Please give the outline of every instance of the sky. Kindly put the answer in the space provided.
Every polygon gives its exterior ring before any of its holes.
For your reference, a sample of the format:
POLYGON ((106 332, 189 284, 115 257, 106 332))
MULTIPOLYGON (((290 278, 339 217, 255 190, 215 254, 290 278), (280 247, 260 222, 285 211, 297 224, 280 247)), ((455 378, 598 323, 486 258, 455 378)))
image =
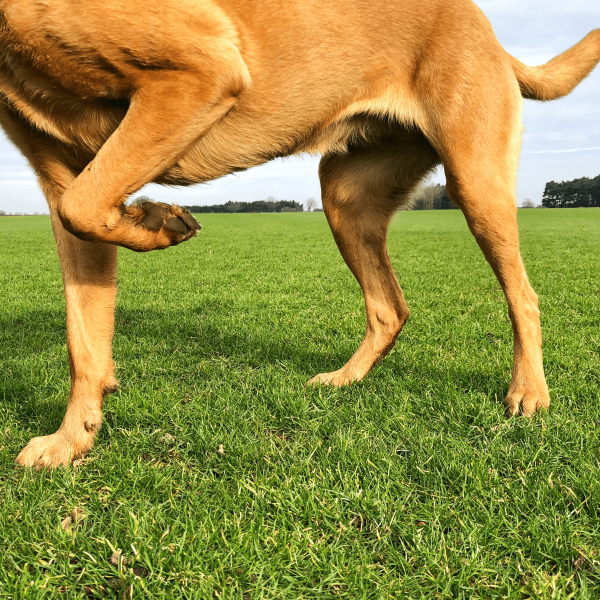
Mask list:
MULTIPOLYGON (((586 176, 593 177, 600 175, 600 66, 570 96, 547 104, 525 100, 523 118, 525 128, 517 189, 517 203, 529 198, 539 205, 547 181, 564 181, 586 176)), ((600 27, 600 2, 591 0, 477 0, 478 4, 490 20, 498 38, 507 51, 529 65, 542 64, 580 40, 591 30, 600 27)), ((135 195, 145 194, 158 201, 188 205, 222 204, 228 201, 253 201, 272 197, 303 202, 309 197, 315 197, 320 203, 320 188, 317 174, 318 158, 307 155, 280 160, 206 184, 189 188, 164 188, 153 185, 147 186, 135 195)), ((30 167, 17 151, 4 137, 0 137, 0 210, 25 213, 46 212, 47 207, 30 167)), ((439 168, 432 181, 444 183, 443 171, 439 168)))

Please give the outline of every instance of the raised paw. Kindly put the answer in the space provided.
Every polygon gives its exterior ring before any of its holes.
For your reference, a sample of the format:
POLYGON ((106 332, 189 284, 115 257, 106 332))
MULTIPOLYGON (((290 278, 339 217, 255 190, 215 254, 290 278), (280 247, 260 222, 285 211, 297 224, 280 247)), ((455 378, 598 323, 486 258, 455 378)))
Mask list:
POLYGON ((195 236, 200 226, 190 212, 178 206, 162 203, 146 202, 140 205, 135 204, 114 208, 107 212, 82 212, 79 207, 60 206, 59 216, 65 229, 80 239, 87 241, 107 243, 124 247, 141 252, 167 248, 185 241, 195 236))
POLYGON ((162 203, 146 202, 142 204, 128 206, 122 216, 123 225, 130 223, 140 230, 128 244, 126 239, 120 244, 133 250, 140 251, 147 251, 157 249, 161 249, 181 243, 195 236, 200 227, 196 220, 189 211, 178 206, 162 203))
POLYGON ((34 467, 36 471, 45 468, 55 468, 61 466, 67 466, 76 458, 86 453, 89 448, 76 447, 59 431, 51 435, 33 438, 16 458, 15 462, 18 466, 25 467, 34 467))

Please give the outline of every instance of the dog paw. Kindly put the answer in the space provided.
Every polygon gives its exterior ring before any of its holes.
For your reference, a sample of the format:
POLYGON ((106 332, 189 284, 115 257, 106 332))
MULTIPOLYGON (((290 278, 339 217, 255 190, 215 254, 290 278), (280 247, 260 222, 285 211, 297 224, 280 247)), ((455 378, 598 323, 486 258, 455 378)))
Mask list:
POLYGON ((509 417, 522 415, 528 418, 532 417, 535 413, 543 409, 548 409, 550 405, 550 400, 548 395, 544 393, 531 392, 525 391, 519 391, 511 392, 510 389, 504 401, 506 416, 509 417))
POLYGON ((73 444, 59 431, 51 435, 33 438, 20 453, 15 460, 16 465, 23 467, 34 467, 36 471, 45 468, 55 468, 61 466, 67 466, 76 458, 83 455, 89 448, 83 450, 80 448, 75 449, 73 444))
POLYGON ((359 378, 348 373, 343 369, 333 372, 320 374, 314 377, 307 382, 306 386, 316 386, 320 385, 325 386, 340 387, 348 385, 358 381, 359 378))
POLYGON ((135 228, 120 245, 136 251, 148 251, 156 249, 163 249, 186 241, 195 236, 201 227, 189 211, 178 206, 161 203, 147 202, 139 205, 132 205, 126 208, 121 218, 123 224, 131 224, 135 228))

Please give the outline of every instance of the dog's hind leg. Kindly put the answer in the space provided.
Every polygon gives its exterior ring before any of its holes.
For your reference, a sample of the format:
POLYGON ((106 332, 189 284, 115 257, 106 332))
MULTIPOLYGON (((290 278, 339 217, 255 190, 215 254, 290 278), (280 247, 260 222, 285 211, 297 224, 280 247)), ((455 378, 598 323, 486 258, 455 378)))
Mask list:
POLYGON ((392 216, 423 176, 439 162, 438 156, 421 134, 415 132, 373 148, 355 148, 347 154, 327 155, 322 160, 320 166, 323 206, 337 245, 345 261, 360 284, 364 295, 367 320, 366 334, 361 345, 345 366, 334 372, 317 375, 308 382, 339 386, 362 380, 377 362, 383 359, 392 348, 409 315, 409 311, 391 264, 386 246, 387 229, 392 216))
POLYGON ((453 107, 447 101, 439 115, 444 128, 439 128, 439 142, 436 146, 445 166, 448 193, 453 201, 462 209, 469 227, 495 274, 505 294, 514 335, 514 357, 512 378, 505 401, 507 415, 523 414, 529 417, 539 409, 548 407, 550 402, 542 360, 542 340, 537 296, 530 284, 521 258, 517 223, 516 182, 521 133, 521 99, 517 85, 511 71, 507 76, 498 70, 498 64, 489 66, 489 71, 475 84, 478 88, 471 90, 469 97, 453 107))

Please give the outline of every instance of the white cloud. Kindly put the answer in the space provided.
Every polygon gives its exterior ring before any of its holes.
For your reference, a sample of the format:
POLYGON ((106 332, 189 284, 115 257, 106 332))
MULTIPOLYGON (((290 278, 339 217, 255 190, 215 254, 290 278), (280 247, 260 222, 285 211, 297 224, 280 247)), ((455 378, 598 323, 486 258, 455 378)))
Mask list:
POLYGON ((532 151, 528 151, 527 154, 541 154, 564 153, 580 152, 589 151, 596 151, 600 150, 600 145, 599 147, 583 148, 576 148, 556 150, 546 150, 532 151))
POLYGON ((8 177, 21 177, 29 179, 36 181, 35 173, 30 169, 28 170, 18 171, 14 171, 0 170, 0 180, 3 180, 8 177))

